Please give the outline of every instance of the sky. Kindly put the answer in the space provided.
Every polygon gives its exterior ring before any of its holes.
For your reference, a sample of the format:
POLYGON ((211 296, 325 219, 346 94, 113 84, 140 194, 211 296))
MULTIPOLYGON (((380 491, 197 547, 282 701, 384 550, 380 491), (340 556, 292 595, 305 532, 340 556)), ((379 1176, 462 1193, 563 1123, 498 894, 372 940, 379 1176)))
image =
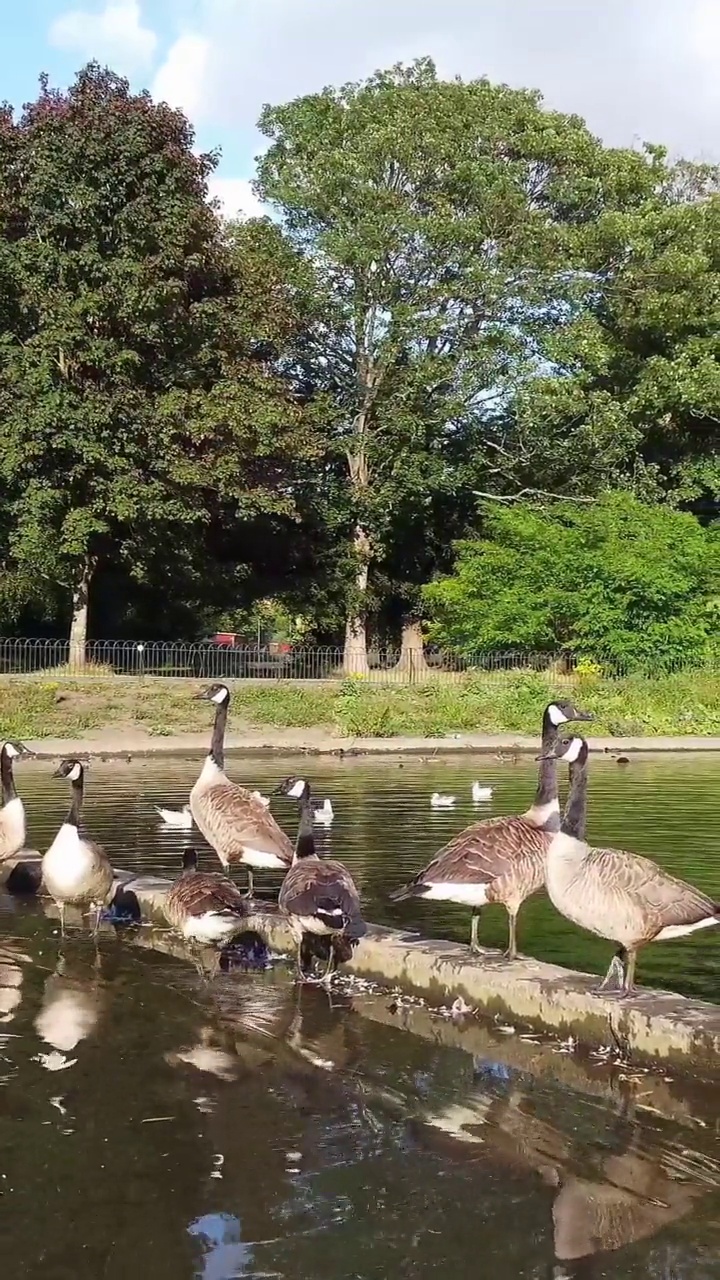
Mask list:
POLYGON ((35 95, 39 72, 48 71, 52 84, 67 85, 79 67, 92 58, 127 76, 134 88, 148 88, 156 97, 184 109, 194 124, 200 148, 221 148, 221 162, 212 186, 229 216, 260 211, 251 188, 255 157, 263 145, 255 124, 264 102, 281 102, 327 85, 362 78, 378 68, 430 54, 442 75, 480 76, 541 90, 549 107, 582 114, 593 131, 611 145, 636 145, 643 140, 665 143, 673 153, 696 159, 720 159, 720 0, 23 0, 0 0, 0 97, 18 106, 35 95))

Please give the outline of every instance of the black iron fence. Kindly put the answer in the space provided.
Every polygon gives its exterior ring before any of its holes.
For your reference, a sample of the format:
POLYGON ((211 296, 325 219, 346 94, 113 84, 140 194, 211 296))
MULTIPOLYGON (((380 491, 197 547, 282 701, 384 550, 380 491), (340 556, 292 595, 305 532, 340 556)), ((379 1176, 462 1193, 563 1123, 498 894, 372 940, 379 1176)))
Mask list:
MULTIPOLYGON (((326 681, 352 677, 379 684, 411 684, 434 680, 456 681, 466 673, 545 672, 555 680, 573 680, 580 675, 619 678, 630 672, 620 663, 593 663, 562 654, 514 651, 460 655, 431 648, 405 650, 371 647, 365 655, 356 651, 346 653, 342 647, 219 644, 215 642, 190 642, 90 640, 84 647, 73 646, 66 640, 0 638, 0 675, 93 678, 116 676, 243 680, 326 681)), ((648 667, 648 672, 657 674, 689 669, 691 664, 674 661, 648 667)), ((703 665, 692 664, 692 670, 720 670, 720 659, 709 657, 703 665)))

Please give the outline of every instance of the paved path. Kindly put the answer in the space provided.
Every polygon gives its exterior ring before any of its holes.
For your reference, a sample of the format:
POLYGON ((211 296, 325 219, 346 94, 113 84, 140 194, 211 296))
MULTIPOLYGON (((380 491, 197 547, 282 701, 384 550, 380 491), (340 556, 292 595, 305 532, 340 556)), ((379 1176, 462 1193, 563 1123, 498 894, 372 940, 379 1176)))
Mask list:
MULTIPOLYGON (((322 729, 267 729, 247 730, 240 734, 229 734, 225 743, 228 749, 247 754, 269 751, 287 754, 306 752, 313 754, 402 754, 428 756, 467 752, 486 753, 537 753, 538 738, 511 734, 456 734, 435 738, 402 737, 382 738, 338 738, 322 729)), ((140 730, 115 730, 95 731, 76 739, 43 738, 26 742, 32 751, 47 757, 81 755, 116 757, 144 755, 181 754, 197 755, 205 753, 209 739, 208 732, 165 736, 153 736, 140 730)), ((720 737, 677 736, 673 737, 589 738, 591 749, 597 752, 629 753, 688 752, 720 752, 720 737)))

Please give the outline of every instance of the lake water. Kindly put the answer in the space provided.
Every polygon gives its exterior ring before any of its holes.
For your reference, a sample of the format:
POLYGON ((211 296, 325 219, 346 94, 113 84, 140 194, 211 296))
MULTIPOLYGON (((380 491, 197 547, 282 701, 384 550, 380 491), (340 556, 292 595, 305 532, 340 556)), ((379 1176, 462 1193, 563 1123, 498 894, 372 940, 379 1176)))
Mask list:
MULTIPOLYGON (((277 1277, 286 1280, 419 1280, 448 1274, 469 1280, 488 1270, 498 1280, 720 1280, 720 1154, 717 1092, 659 1082, 668 1103, 659 1105, 649 1081, 600 1066, 586 1069, 551 1049, 489 1031, 480 1046, 427 1016, 430 1039, 403 1029, 386 999, 295 989, 284 965, 263 973, 231 973, 206 982, 187 963, 103 931, 97 952, 88 937, 74 932, 63 944, 39 906, 0 896, 0 1213, 5 1274, 25 1280, 173 1280, 277 1277)), ((532 764, 494 761, 303 760, 231 760, 232 776, 267 791, 282 775, 303 769, 338 812, 326 845, 348 862, 364 891, 369 919, 415 924, 429 932, 465 939, 468 916, 459 909, 390 908, 384 897, 477 812, 469 802, 469 783, 478 776, 496 789, 488 813, 521 810, 532 790, 532 764), (428 795, 438 789, 462 796, 455 811, 431 813, 428 795)), ((609 761, 595 765, 592 783, 591 838, 647 852, 716 893, 720 887, 720 836, 712 761, 662 759, 620 767, 609 761)), ((184 803, 197 763, 167 760, 91 765, 86 820, 119 865, 173 873, 187 836, 160 830, 151 805, 184 803)), ((716 998, 719 953, 716 939, 649 948, 640 977, 716 998)), ((521 916, 521 947, 535 954, 586 968, 602 969, 608 950, 573 931, 540 900, 521 916)), ((45 848, 66 808, 66 788, 39 762, 16 771, 28 807, 30 842, 45 848)), ((481 932, 490 944, 503 941, 502 915, 489 910, 481 932)), ((272 802, 289 833, 296 821, 290 804, 272 802)))

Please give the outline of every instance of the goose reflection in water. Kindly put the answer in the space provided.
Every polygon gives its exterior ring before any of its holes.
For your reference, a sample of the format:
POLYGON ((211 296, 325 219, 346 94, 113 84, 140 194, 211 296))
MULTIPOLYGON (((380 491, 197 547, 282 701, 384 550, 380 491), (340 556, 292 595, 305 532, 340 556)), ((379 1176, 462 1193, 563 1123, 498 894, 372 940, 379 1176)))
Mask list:
POLYGON ((15 939, 3 939, 0 949, 0 1024, 12 1022, 22 1000, 22 985, 24 977, 23 965, 31 963, 31 959, 15 939))
POLYGON ((68 1054, 93 1033, 99 1020, 102 1004, 99 975, 95 967, 88 972, 85 968, 76 967, 73 971, 62 954, 58 960, 55 972, 46 980, 41 1008, 36 1017, 34 1024, 40 1038, 60 1055, 68 1054))

